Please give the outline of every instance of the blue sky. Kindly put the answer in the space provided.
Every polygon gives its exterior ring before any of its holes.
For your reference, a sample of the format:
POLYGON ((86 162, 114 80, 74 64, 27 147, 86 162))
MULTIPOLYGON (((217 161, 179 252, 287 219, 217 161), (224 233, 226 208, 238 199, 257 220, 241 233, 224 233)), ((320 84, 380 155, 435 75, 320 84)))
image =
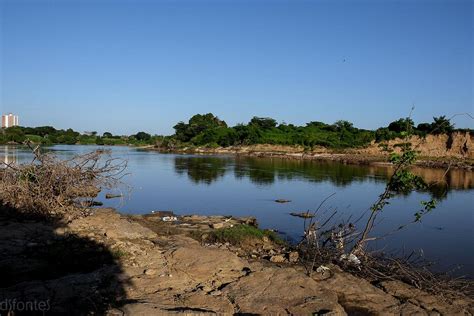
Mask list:
MULTIPOLYGON (((1 52, 0 111, 19 113, 21 124, 29 126, 52 125, 58 128, 73 128, 80 131, 92 130, 126 134, 144 130, 152 133, 169 134, 176 122, 188 119, 192 114, 212 112, 231 124, 246 122, 253 116, 269 116, 281 121, 297 124, 315 120, 331 123, 344 118, 363 128, 376 128, 408 114, 414 103, 414 121, 431 121, 433 116, 466 112, 473 113, 473 2, 457 0, 343 1, 198 1, 88 1, 48 1, 0 0, 1 52)), ((457 127, 473 127, 473 121, 465 117, 455 117, 457 127)))

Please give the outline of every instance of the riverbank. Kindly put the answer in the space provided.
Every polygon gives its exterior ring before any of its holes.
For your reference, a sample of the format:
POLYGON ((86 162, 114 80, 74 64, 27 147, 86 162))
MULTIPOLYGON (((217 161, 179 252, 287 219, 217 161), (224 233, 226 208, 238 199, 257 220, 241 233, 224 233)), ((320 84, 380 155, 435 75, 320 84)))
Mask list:
MULTIPOLYGON (((376 152, 367 148, 359 149, 333 150, 322 148, 307 150, 303 147, 297 146, 257 145, 249 146, 236 146, 212 148, 210 147, 187 147, 170 149, 150 146, 139 148, 145 150, 152 150, 164 153, 195 154, 200 155, 231 155, 253 157, 259 157, 302 160, 315 160, 340 162, 345 164, 366 165, 392 165, 389 161, 389 154, 385 154, 380 151, 376 152)), ((453 168, 467 170, 469 171, 474 169, 474 159, 454 156, 419 156, 415 166, 431 168, 453 168)))
POLYGON ((207 242, 207 237, 222 229, 244 224, 250 227, 256 224, 254 218, 244 218, 193 216, 178 217, 165 213, 135 216, 121 215, 112 209, 94 209, 89 216, 75 219, 66 224, 41 222, 18 218, 1 217, 0 266, 5 276, 1 281, 0 300, 10 299, 45 302, 51 311, 73 314, 148 315, 183 313, 200 314, 227 314, 242 313, 265 314, 323 314, 338 315, 367 314, 472 315, 474 311, 473 299, 457 297, 453 302, 421 291, 398 281, 381 280, 377 286, 343 271, 336 265, 328 263, 327 268, 308 277, 294 252, 265 235, 240 245, 218 242, 207 242))
POLYGON ((254 145, 221 147, 203 146, 199 147, 193 146, 164 147, 156 146, 148 146, 143 149, 174 153, 239 155, 255 157, 274 157, 288 159, 320 160, 341 162, 348 164, 368 165, 389 164, 389 149, 400 153, 400 144, 408 142, 418 154, 417 166, 435 168, 456 168, 468 170, 474 170, 474 138, 469 132, 455 132, 450 134, 428 135, 424 137, 412 136, 407 140, 403 139, 395 139, 379 143, 372 141, 367 147, 339 149, 333 149, 317 146, 310 148, 298 145, 291 146, 283 145, 260 144, 254 145))

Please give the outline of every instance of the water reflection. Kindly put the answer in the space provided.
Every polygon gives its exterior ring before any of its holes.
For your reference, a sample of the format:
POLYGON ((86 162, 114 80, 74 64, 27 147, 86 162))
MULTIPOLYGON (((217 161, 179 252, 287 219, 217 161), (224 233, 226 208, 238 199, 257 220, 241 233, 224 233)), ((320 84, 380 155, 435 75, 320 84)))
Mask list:
MULTIPOLYGON (((328 209, 339 209, 336 221, 359 217, 383 190, 387 180, 394 169, 385 165, 362 166, 320 161, 308 161, 244 157, 160 154, 128 147, 73 146, 54 146, 45 150, 51 150, 63 160, 74 154, 82 154, 98 149, 111 149, 113 157, 127 159, 130 176, 123 180, 133 188, 133 192, 123 205, 117 206, 113 200, 101 199, 105 206, 116 207, 122 212, 132 214, 143 214, 155 209, 172 210, 179 214, 255 216, 262 228, 274 228, 297 240, 302 236, 302 220, 288 215, 291 212, 313 209, 325 198, 334 193, 338 194, 328 202, 328 209), (274 203, 277 198, 291 199, 291 203, 284 204, 274 203)), ((461 272, 474 277, 473 236, 473 196, 474 181, 473 172, 461 170, 451 170, 447 173, 442 169, 412 168, 430 184, 429 194, 443 199, 434 211, 418 225, 413 225, 376 245, 381 249, 422 249, 429 260, 439 261, 448 268, 457 263, 465 266, 461 272)), ((413 214, 420 208, 420 201, 430 199, 425 192, 416 192, 409 195, 396 197, 381 215, 376 234, 381 235, 413 220, 413 214)), ((0 159, 16 160, 18 164, 32 162, 33 156, 28 147, 0 147, 0 159)))
POLYGON ((5 164, 17 164, 18 162, 18 148, 10 146, 1 146, 1 151, 0 161, 4 163, 5 164))
POLYGON ((224 176, 226 172, 226 168, 230 165, 230 160, 220 158, 216 157, 194 157, 194 159, 189 159, 189 157, 177 156, 174 161, 174 168, 176 173, 180 175, 187 174, 188 178, 193 182, 197 184, 201 183, 210 184, 215 181, 224 176))
MULTIPOLYGON (((174 161, 175 172, 180 175, 186 174, 191 181, 197 184, 204 183, 209 185, 221 179, 227 174, 233 174, 236 179, 248 178, 253 184, 266 186, 274 184, 277 180, 281 181, 304 180, 311 182, 329 182, 338 187, 345 187, 357 182, 365 182, 369 181, 385 183, 393 172, 393 167, 385 165, 362 166, 358 165, 349 165, 327 161, 290 160, 280 159, 244 157, 236 157, 182 156, 175 156, 174 161)), ((414 167, 413 172, 422 177, 428 185, 427 191, 435 198, 444 199, 450 190, 467 190, 474 187, 473 173, 462 170, 451 170, 447 172, 443 169, 434 169, 414 167)))

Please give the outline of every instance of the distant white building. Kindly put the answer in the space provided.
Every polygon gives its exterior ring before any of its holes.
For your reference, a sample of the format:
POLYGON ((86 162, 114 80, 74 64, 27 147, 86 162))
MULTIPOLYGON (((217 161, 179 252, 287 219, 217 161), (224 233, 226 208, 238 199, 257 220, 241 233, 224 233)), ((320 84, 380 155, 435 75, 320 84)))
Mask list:
POLYGON ((2 115, 2 128, 6 128, 19 125, 19 117, 16 115, 11 114, 13 113, 8 113, 10 114, 2 115))

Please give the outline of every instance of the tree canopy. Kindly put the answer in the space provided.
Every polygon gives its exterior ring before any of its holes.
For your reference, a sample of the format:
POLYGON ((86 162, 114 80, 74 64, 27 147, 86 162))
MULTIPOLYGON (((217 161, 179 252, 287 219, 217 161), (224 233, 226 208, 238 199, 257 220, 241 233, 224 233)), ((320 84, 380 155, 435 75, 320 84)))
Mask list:
MULTIPOLYGON (((277 120, 270 117, 254 117, 246 124, 242 123, 232 127, 212 113, 193 115, 187 123, 179 122, 174 126, 175 132, 173 136, 154 136, 144 131, 128 136, 115 136, 109 132, 105 132, 100 136, 95 132, 86 132, 82 134, 71 129, 59 130, 51 126, 29 127, 18 126, 0 129, 0 144, 11 143, 21 143, 28 139, 34 142, 46 144, 95 144, 99 145, 150 144, 175 147, 180 145, 211 146, 220 146, 224 147, 238 145, 266 144, 287 145, 299 145, 307 147, 321 146, 331 148, 341 148, 366 146, 373 140, 380 142, 404 136, 408 132, 415 135, 424 136, 428 134, 448 134, 456 130, 454 126, 446 116, 433 117, 432 123, 422 122, 415 126, 414 121, 410 118, 401 118, 389 124, 374 131, 354 127, 353 123, 345 120, 339 120, 331 124, 318 121, 310 121, 303 126, 299 126, 283 122, 278 124, 277 120)), ((473 131, 464 129, 463 131, 473 131)))

